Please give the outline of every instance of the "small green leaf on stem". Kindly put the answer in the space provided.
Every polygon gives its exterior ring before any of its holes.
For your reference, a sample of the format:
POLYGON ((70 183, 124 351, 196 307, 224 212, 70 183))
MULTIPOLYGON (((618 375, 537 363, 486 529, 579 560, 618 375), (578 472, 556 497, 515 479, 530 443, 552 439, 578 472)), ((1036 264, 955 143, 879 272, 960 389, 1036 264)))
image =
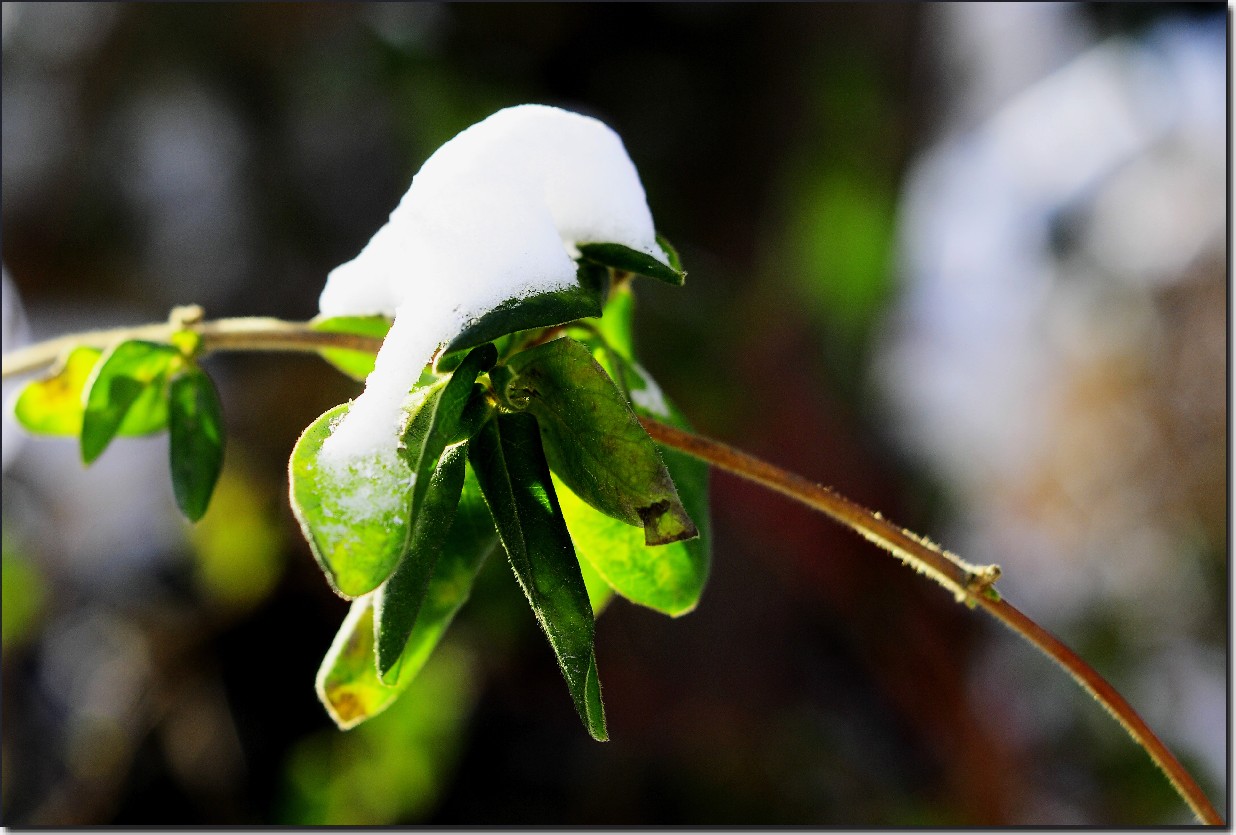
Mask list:
POLYGON ((596 509, 623 522, 644 528, 646 544, 659 545, 695 537, 699 532, 680 501, 673 482, 654 445, 625 398, 585 346, 571 338, 560 338, 517 354, 507 364, 515 376, 505 387, 506 400, 518 408, 525 408, 538 418, 550 467, 574 493, 596 509))
MULTIPOLYGON (((323 332, 352 334, 384 339, 393 322, 385 316, 345 316, 313 319, 309 325, 315 330, 323 332)), ((363 351, 335 348, 322 348, 319 353, 322 357, 341 371, 354 379, 363 381, 374 370, 375 354, 363 351)))
POLYGON ((178 506, 187 518, 195 522, 204 515, 222 468, 224 449, 224 429, 221 403, 212 381, 200 368, 190 367, 172 376, 169 387, 169 450, 173 489, 178 506))
POLYGON ((668 265, 647 254, 617 243, 585 243, 576 245, 582 256, 592 262, 615 269, 657 279, 675 286, 681 286, 685 281, 686 273, 677 268, 668 265))
POLYGON ((86 384, 81 436, 81 453, 84 463, 90 464, 103 452, 124 425, 130 430, 141 428, 144 432, 133 434, 148 434, 166 427, 168 410, 165 393, 167 378, 183 361, 178 350, 168 345, 132 339, 115 345, 103 355, 86 384))
POLYGON ((545 460, 536 419, 530 414, 497 414, 487 421, 469 444, 469 458, 514 572, 554 651, 581 719, 595 740, 608 739, 595 669, 593 612, 545 460))
POLYGON ((14 404, 14 414, 19 423, 27 430, 33 433, 46 435, 76 437, 81 434, 85 386, 102 353, 99 349, 82 346, 73 349, 67 356, 59 370, 45 379, 32 381, 23 387, 14 404))

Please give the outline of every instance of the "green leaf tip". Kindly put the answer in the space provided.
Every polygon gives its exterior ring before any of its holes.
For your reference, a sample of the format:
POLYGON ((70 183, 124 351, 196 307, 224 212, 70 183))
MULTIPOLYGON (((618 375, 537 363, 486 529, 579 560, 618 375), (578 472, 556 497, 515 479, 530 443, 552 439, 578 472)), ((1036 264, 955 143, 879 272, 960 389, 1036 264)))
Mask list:
POLYGON ((399 676, 388 676, 399 661, 415 625, 430 583, 431 577, 448 537, 460 499, 464 482, 466 453, 462 445, 446 451, 432 474, 421 514, 415 523, 409 546, 391 575, 374 593, 374 624, 376 639, 376 659, 378 676, 386 684, 399 676))
POLYGON ((687 274, 678 267, 670 265, 678 258, 676 252, 671 255, 672 247, 666 250, 667 259, 672 263, 667 264, 645 253, 617 243, 584 243, 576 245, 582 257, 590 261, 617 270, 653 278, 675 286, 683 286, 687 274))
POLYGON ((554 652, 580 718, 593 738, 606 739, 605 722, 594 658, 594 617, 587 591, 551 479, 535 417, 529 413, 496 414, 484 424, 469 444, 469 458, 514 574, 554 652))
POLYGON ((178 506, 189 520, 197 522, 205 513, 222 469, 224 451, 224 432, 222 408, 217 392, 211 380, 199 367, 189 367, 173 376, 170 382, 168 396, 169 453, 174 495, 178 506))

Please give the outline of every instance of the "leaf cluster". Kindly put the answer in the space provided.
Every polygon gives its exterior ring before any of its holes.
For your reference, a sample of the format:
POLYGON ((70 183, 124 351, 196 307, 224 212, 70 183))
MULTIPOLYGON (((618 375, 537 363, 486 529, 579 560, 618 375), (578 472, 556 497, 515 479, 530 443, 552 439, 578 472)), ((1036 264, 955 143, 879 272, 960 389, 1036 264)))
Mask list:
MULTIPOLYGON (((640 274, 681 286, 685 276, 672 246, 659 238, 670 265, 615 243, 580 244, 576 287, 507 301, 472 323, 439 351, 405 401, 393 481, 397 495, 375 496, 371 474, 323 464, 322 447, 350 404, 333 407, 304 429, 289 458, 291 506, 330 588, 353 604, 319 670, 317 692, 336 723, 345 729, 375 715, 393 702, 415 677, 464 603, 484 562, 500 546, 560 666, 581 720, 595 739, 607 739, 594 641, 596 613, 615 595, 675 617, 697 605, 709 568, 708 466, 653 441, 638 420, 642 416, 690 428, 635 359, 631 336, 632 278, 640 274), (356 515, 357 496, 381 510, 356 515)), ((217 389, 200 365, 201 340, 187 327, 165 343, 128 339, 106 350, 77 346, 47 378, 27 384, 15 400, 15 416, 29 432, 78 438, 83 462, 89 466, 118 438, 168 432, 173 491, 177 505, 191 522, 204 516, 223 464, 224 424, 217 389)), ((322 318, 310 324, 317 331, 383 337, 392 323, 382 316, 322 318)), ((373 370, 374 356, 358 351, 322 347, 322 358, 361 381, 373 370)))
MULTIPOLYGON (((322 446, 349 405, 334 407, 308 427, 293 450, 289 470, 293 508, 329 584, 353 605, 318 673, 318 694, 339 727, 349 728, 383 710, 408 686, 467 599, 482 564, 499 546, 552 649, 582 721, 594 739, 607 739, 594 641, 596 612, 615 594, 675 617, 695 608, 709 569, 707 466, 653 443, 638 418, 646 415, 687 428, 635 359, 631 339, 632 275, 646 275, 681 285, 683 276, 674 253, 671 267, 617 244, 580 245, 577 288, 508 301, 477 321, 440 350, 406 401, 399 457, 403 493, 390 511, 347 524, 347 503, 366 489, 365 474, 322 464, 322 446)), ((373 320, 327 320, 319 328, 373 334, 373 320)), ((348 373, 364 372, 354 357, 326 356, 348 373)))

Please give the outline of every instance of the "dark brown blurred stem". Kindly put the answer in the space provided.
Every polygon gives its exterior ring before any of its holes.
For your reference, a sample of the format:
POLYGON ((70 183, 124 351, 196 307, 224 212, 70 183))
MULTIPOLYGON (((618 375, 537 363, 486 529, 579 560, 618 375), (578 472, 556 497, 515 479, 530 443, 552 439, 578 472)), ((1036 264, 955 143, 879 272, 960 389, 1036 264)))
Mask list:
POLYGON ((1202 823, 1224 826, 1224 822, 1193 778, 1124 698, 1106 680, 1061 641, 1002 598, 991 584, 1000 571, 994 566, 973 566, 837 493, 717 441, 689 433, 647 418, 640 419, 653 440, 687 453, 715 466, 792 498, 845 525, 918 570, 933 577, 970 606, 980 606, 1063 668, 1080 686, 1094 697, 1121 725, 1164 773, 1172 786, 1202 823))

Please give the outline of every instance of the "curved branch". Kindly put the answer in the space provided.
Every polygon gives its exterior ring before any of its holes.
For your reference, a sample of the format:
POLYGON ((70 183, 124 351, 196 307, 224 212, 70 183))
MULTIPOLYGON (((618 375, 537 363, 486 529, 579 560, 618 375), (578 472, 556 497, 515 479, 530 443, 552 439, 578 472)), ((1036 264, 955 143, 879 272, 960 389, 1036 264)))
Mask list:
MULTIPOLYGON (((974 565, 831 490, 722 443, 648 419, 640 419, 652 439, 792 498, 838 521, 950 590, 958 601, 983 608, 1065 670, 1113 716, 1162 771, 1201 822, 1216 825, 1226 825, 1194 779, 1123 697, 1076 653, 1000 596, 993 584, 1001 574, 998 565, 974 565)), ((317 352, 324 349, 347 349, 376 353, 383 339, 315 330, 311 324, 255 316, 202 322, 199 308, 177 308, 167 323, 86 332, 50 340, 3 355, 3 378, 48 368, 75 346, 86 345, 103 349, 129 338, 168 342, 177 331, 191 330, 200 336, 202 352, 233 350, 317 352)))
POLYGON ((997 566, 974 567, 917 535, 889 523, 880 514, 867 509, 837 493, 717 441, 672 427, 643 417, 641 422, 654 440, 687 453, 714 466, 781 493, 824 514, 855 531, 919 571, 933 577, 971 607, 978 605, 1061 667, 1121 724, 1128 734, 1149 756, 1201 822, 1220 826, 1226 824, 1191 775, 1125 699, 1105 679, 1070 648, 1000 596, 991 584, 1000 574, 997 566))

